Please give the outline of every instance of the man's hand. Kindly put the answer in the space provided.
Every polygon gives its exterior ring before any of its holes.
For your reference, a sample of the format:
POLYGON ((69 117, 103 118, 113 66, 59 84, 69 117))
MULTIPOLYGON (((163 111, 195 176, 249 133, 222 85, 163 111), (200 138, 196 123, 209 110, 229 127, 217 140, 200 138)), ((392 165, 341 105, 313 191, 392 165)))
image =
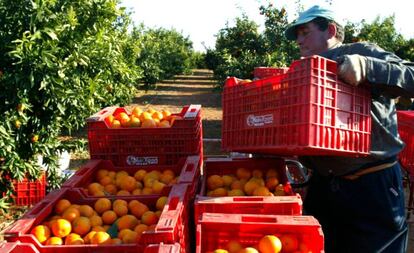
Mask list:
POLYGON ((366 72, 367 58, 356 54, 351 55, 346 55, 339 57, 337 61, 339 66, 338 67, 338 77, 347 83, 356 86, 365 81, 366 77, 366 72))

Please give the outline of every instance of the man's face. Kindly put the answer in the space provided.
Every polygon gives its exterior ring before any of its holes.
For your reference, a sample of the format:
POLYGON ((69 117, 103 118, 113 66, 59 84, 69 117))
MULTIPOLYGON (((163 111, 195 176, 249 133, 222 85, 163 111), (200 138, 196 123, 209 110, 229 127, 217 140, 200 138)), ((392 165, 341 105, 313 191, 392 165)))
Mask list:
POLYGON ((299 26, 296 30, 296 34, 297 36, 296 41, 300 49, 300 54, 304 57, 312 55, 317 55, 327 50, 328 50, 328 40, 329 38, 328 29, 325 31, 320 31, 317 25, 312 22, 310 22, 299 26))

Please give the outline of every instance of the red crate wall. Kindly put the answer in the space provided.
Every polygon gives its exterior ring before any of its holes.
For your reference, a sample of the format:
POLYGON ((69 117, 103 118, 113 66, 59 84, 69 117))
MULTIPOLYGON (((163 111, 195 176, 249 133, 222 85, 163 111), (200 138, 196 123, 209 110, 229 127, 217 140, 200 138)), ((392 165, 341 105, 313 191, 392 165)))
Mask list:
POLYGON ((309 252, 320 253, 324 253, 324 236, 320 225, 316 219, 310 216, 263 215, 230 214, 220 214, 204 213, 197 227, 196 242, 196 253, 203 253, 210 252, 216 249, 225 248, 229 241, 234 240, 242 244, 243 247, 254 247, 264 235, 275 235, 279 237, 284 234, 288 234, 296 236, 300 242, 306 244, 309 252))
POLYGON ((22 181, 12 180, 13 187, 15 192, 12 196, 15 205, 20 206, 33 205, 37 203, 43 199, 45 195, 46 191, 47 178, 45 172, 42 172, 41 177, 37 180, 32 181, 25 177, 22 181))
POLYGON ((241 83, 239 79, 232 77, 227 79, 225 83, 222 100, 223 110, 222 148, 227 151, 235 151, 249 153, 265 153, 281 155, 339 155, 360 156, 369 154, 371 125, 370 110, 370 93, 368 88, 362 85, 355 87, 338 81, 336 74, 337 69, 336 62, 317 56, 312 56, 293 62, 287 73, 247 83, 241 83))
POLYGON ((201 109, 201 105, 190 105, 184 107, 180 113, 174 114, 183 118, 181 119, 176 119, 171 127, 167 128, 120 128, 114 129, 110 128, 105 120, 106 116, 123 112, 127 112, 125 108, 117 107, 108 107, 93 115, 87 119, 88 131, 89 148, 91 159, 100 159, 111 160, 117 166, 125 166, 166 165, 172 165, 177 163, 182 156, 197 155, 202 156, 202 130, 201 109))
POLYGON ((406 146, 404 148, 400 154, 399 153, 399 158, 402 166, 410 173, 410 175, 414 176, 414 111, 397 111, 398 123, 398 131, 401 138, 404 142, 406 146))
POLYGON ((261 79, 269 77, 286 73, 289 69, 290 68, 281 67, 283 68, 269 67, 255 67, 253 73, 255 78, 261 79))

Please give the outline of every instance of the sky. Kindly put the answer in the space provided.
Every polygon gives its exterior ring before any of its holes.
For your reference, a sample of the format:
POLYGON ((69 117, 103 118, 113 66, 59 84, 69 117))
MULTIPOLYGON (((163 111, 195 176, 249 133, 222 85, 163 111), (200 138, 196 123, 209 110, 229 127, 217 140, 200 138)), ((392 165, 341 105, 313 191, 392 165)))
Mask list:
MULTIPOLYGON (((240 17, 244 13, 263 28, 264 26, 264 20, 263 16, 259 14, 259 6, 263 5, 267 6, 268 1, 278 8, 285 7, 287 11, 289 21, 293 21, 297 16, 297 0, 122 0, 121 6, 127 7, 128 10, 132 12, 132 19, 136 25, 142 22, 146 27, 157 28, 175 29, 193 42, 194 50, 203 52, 207 48, 214 48, 216 38, 215 36, 219 30, 226 27, 226 24, 233 25, 236 17, 240 17)), ((407 39, 414 38, 414 29, 411 24, 412 20, 411 18, 412 12, 406 0, 381 1, 375 0, 300 0, 305 9, 317 4, 331 8, 337 15, 341 22, 346 23, 346 21, 355 22, 359 22, 363 19, 370 24, 377 16, 384 18, 395 14, 395 29, 407 39), (330 6, 328 2, 332 2, 330 6)))

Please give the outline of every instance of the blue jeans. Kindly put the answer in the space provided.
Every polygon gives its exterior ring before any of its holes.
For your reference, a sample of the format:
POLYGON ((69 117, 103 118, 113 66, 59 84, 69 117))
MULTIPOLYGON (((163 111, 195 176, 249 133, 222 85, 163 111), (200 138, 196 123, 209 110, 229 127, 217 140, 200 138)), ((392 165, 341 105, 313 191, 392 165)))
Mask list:
POLYGON ((315 172, 311 179, 304 205, 304 214, 313 215, 321 223, 325 239, 325 253, 369 253, 373 252, 406 253, 408 234, 408 227, 406 221, 405 202, 402 179, 399 163, 389 168, 362 176, 355 180, 349 180, 339 177, 325 177, 315 172))

